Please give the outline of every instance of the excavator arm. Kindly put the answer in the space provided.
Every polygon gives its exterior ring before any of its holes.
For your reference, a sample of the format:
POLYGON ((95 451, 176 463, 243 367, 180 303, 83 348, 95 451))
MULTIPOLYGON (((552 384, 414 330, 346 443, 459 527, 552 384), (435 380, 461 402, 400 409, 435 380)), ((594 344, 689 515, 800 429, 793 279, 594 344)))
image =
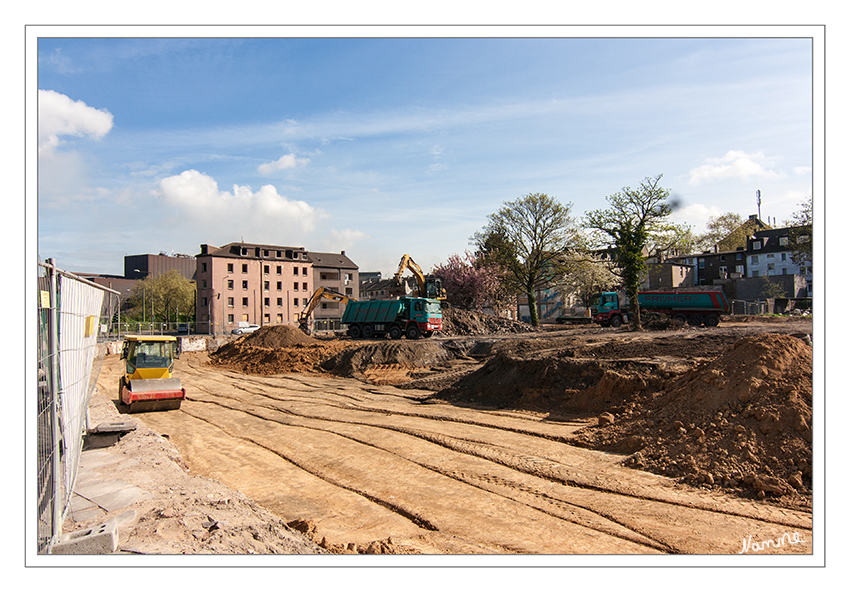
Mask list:
POLYGON ((425 276, 420 266, 413 260, 409 254, 404 254, 401 259, 398 270, 394 276, 394 283, 392 294, 398 296, 406 296, 402 277, 406 269, 410 269, 418 283, 418 292, 413 293, 415 296, 440 299, 445 299, 446 295, 439 278, 430 276, 425 276))
POLYGON ((349 296, 340 293, 325 287, 319 287, 313 294, 309 300, 306 308, 298 314, 299 328, 306 334, 310 335, 309 320, 310 316, 314 310, 323 299, 327 299, 346 304, 351 300, 357 300, 349 296))

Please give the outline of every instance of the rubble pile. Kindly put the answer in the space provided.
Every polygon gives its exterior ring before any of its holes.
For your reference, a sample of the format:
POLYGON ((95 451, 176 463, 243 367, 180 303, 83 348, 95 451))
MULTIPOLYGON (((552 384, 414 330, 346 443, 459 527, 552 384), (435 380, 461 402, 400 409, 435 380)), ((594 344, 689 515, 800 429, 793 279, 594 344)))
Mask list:
POLYGON ((493 315, 465 310, 452 307, 444 307, 442 311, 443 319, 443 329, 440 335, 447 336, 472 336, 498 334, 508 334, 533 332, 537 330, 529 324, 500 317, 493 315))

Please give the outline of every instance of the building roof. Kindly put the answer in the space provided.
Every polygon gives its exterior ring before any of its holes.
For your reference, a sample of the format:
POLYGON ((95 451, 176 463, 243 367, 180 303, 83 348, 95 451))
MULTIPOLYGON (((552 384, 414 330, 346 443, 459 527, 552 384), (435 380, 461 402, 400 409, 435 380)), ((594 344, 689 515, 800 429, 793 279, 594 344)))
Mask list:
POLYGON ((312 262, 314 267, 333 268, 358 269, 358 266, 346 256, 344 250, 340 253, 329 253, 307 252, 308 258, 312 262))

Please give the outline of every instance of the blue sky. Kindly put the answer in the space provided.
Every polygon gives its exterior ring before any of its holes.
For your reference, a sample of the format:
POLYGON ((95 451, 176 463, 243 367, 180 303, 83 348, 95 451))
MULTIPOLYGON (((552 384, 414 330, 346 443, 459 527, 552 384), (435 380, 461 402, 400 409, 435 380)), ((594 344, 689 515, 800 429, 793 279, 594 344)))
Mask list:
POLYGON ((39 131, 38 254, 71 271, 122 274, 124 255, 166 251, 196 255, 202 242, 218 246, 237 240, 303 247, 316 251, 344 251, 365 271, 394 272, 402 253, 409 253, 425 270, 470 247, 469 239, 505 201, 540 191, 571 205, 574 218, 606 205, 605 197, 657 173, 683 206, 673 217, 701 232, 708 217, 731 211, 746 217, 757 212, 756 191, 761 190, 763 219, 787 220, 812 191, 812 43, 809 38, 779 38, 261 38, 39 38, 38 45, 39 131))

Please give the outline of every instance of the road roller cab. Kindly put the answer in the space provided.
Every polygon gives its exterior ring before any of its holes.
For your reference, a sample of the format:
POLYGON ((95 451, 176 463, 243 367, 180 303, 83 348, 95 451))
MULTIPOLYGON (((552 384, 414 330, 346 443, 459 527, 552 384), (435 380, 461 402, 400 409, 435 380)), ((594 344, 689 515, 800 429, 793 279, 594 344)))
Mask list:
POLYGON ((179 408, 185 396, 185 391, 182 387, 179 379, 172 376, 174 364, 180 353, 180 344, 175 336, 125 336, 121 357, 125 362, 124 371, 119 381, 119 397, 122 403, 128 406, 130 412, 167 410, 179 408))

